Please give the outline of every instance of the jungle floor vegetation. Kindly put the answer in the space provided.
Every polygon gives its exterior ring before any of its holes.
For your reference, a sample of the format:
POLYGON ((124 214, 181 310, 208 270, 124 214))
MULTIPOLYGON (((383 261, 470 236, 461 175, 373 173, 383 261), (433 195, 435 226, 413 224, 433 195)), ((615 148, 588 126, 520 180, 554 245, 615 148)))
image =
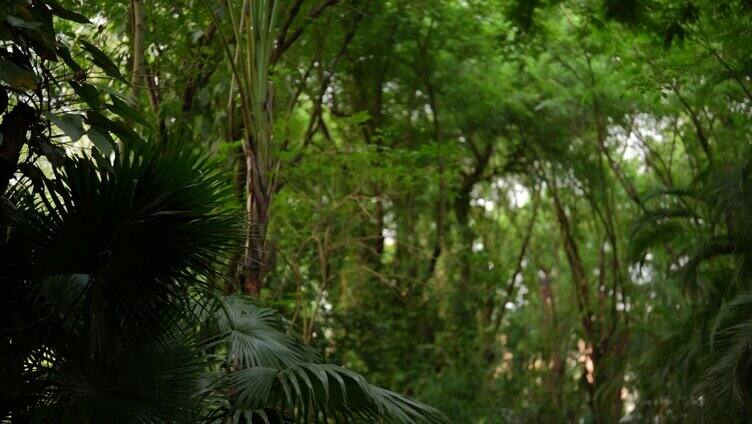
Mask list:
POLYGON ((752 1, 734 0, 4 0, 0 12, 0 422, 19 423, 589 423, 748 423, 752 416, 752 1))

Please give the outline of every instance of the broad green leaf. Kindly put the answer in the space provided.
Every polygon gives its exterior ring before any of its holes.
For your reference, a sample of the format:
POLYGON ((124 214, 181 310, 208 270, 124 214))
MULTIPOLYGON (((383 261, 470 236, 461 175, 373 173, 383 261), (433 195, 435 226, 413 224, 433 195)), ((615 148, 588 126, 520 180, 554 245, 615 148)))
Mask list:
POLYGON ((223 154, 226 154, 234 152, 242 146, 242 140, 237 140, 229 142, 225 141, 218 143, 218 151, 223 154))
POLYGON ((57 62, 56 47, 54 41, 54 36, 43 31, 33 31, 28 34, 28 40, 34 51, 46 60, 57 62))
POLYGON ((103 155, 108 156, 111 154, 114 148, 115 144, 114 140, 106 133, 101 132, 95 128, 90 128, 87 133, 87 136, 92 143, 103 155))
POLYGON ((79 23, 86 24, 91 24, 90 20, 84 16, 78 13, 65 8, 56 1, 54 0, 47 0, 46 2, 52 10, 53 14, 63 19, 79 23))
POLYGON ((98 66, 109 76, 120 80, 126 83, 128 82, 126 80, 120 72, 116 64, 110 59, 108 55, 91 43, 85 40, 80 40, 83 47, 91 56, 94 63, 98 66))
POLYGON ((83 118, 81 115, 73 114, 57 115, 51 112, 44 112, 43 116, 63 131, 74 142, 79 140, 84 135, 83 122, 83 118))
POLYGON ((25 163, 19 164, 18 168, 19 172, 29 179, 31 181, 35 191, 40 192, 43 190, 44 184, 44 174, 37 166, 32 163, 25 163))
POLYGON ((57 53, 70 68, 74 71, 80 71, 81 69, 80 65, 73 59, 68 48, 64 45, 61 42, 58 46, 57 53))
POLYGON ((106 117, 100 113, 92 110, 87 112, 87 121, 91 126, 95 127, 101 131, 108 132, 117 135, 122 138, 131 139, 139 139, 138 135, 127 125, 121 122, 114 121, 106 117))
POLYGON ((6 21, 12 26, 18 28, 22 28, 27 29, 36 30, 42 27, 42 24, 38 22, 30 21, 25 20, 12 15, 6 15, 6 21))
POLYGON ((363 110, 365 111, 360 111, 353 114, 346 119, 353 125, 358 126, 363 125, 368 122, 371 118, 370 112, 363 110))
POLYGON ((58 167, 63 164, 65 155, 65 151, 60 147, 52 144, 47 140, 43 140, 39 142, 39 146, 43 154, 54 167, 58 167))
POLYGON ((110 95, 110 98, 113 104, 107 106, 110 111, 127 120, 131 120, 139 123, 145 126, 148 126, 148 122, 144 116, 136 110, 134 109, 124 101, 113 95, 110 95))
POLYGON ((102 106, 99 98, 99 92, 96 87, 90 84, 86 83, 79 83, 75 81, 69 81, 69 83, 81 100, 87 103, 90 107, 94 109, 98 109, 102 106))
POLYGON ((15 89, 24 90, 34 90, 38 88, 33 72, 19 67, 15 64, 9 61, 0 58, 0 79, 15 89))
POLYGON ((101 92, 109 94, 111 96, 115 96, 121 99, 123 99, 129 103, 134 103, 133 98, 126 95, 120 90, 115 89, 107 84, 97 84, 97 89, 101 90, 101 92))

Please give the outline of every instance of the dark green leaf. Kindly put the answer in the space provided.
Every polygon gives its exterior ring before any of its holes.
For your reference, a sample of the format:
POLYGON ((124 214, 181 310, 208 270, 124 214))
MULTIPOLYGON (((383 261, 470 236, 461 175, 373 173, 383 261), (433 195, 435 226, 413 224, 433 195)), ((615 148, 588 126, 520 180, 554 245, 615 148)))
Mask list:
POLYGON ((41 57, 46 60, 57 61, 56 49, 53 36, 45 32, 35 31, 28 34, 28 40, 34 50, 41 57))
POLYGON ((51 112, 44 112, 42 115, 59 128, 74 142, 79 140, 84 135, 83 122, 83 117, 76 114, 57 115, 51 112))
POLYGON ((122 138, 131 139, 139 139, 138 135, 128 126, 124 123, 111 120, 100 113, 96 111, 87 111, 87 121, 91 126, 95 127, 101 131, 108 132, 117 135, 122 138))
POLYGON ((7 15, 6 20, 10 25, 17 28, 21 28, 35 30, 41 28, 42 24, 38 22, 24 20, 15 16, 11 15, 7 15))
POLYGON ((54 167, 59 167, 63 164, 65 156, 65 151, 61 147, 51 144, 48 140, 44 140, 39 143, 39 147, 42 153, 54 167))
POLYGON ((35 165, 31 163, 23 163, 19 165, 18 169, 23 175, 31 180, 33 186, 36 191, 40 192, 44 186, 43 182, 45 178, 44 173, 35 165))
POLYGON ((80 65, 73 59, 68 48, 62 44, 58 45, 57 53, 70 68, 74 71, 80 71, 81 69, 80 65))
POLYGON ((86 24, 91 24, 90 20, 84 16, 78 13, 65 8, 56 1, 54 0, 45 0, 52 10, 53 14, 63 19, 79 23, 86 24))
POLYGON ((0 58, 0 79, 15 89, 22 90, 34 90, 38 88, 33 72, 19 67, 15 64, 9 61, 0 58))
POLYGON ((127 120, 131 120, 139 123, 145 126, 148 126, 148 122, 144 116, 141 113, 134 109, 127 103, 114 95, 109 95, 113 105, 108 105, 108 109, 112 112, 123 118, 127 120))
POLYGON ((75 81, 69 81, 69 83, 81 100, 87 103, 90 107, 94 109, 98 109, 102 106, 99 98, 99 92, 96 87, 90 84, 86 83, 79 83, 75 81))
POLYGON ((114 140, 106 133, 101 132, 94 128, 90 128, 87 133, 87 136, 94 145, 103 155, 108 156, 111 154, 114 148, 115 144, 114 140))
POLYGON ((86 40, 80 40, 83 47, 91 56, 94 63, 98 66, 109 76, 120 80, 126 83, 127 82, 119 70, 116 64, 101 50, 86 40))

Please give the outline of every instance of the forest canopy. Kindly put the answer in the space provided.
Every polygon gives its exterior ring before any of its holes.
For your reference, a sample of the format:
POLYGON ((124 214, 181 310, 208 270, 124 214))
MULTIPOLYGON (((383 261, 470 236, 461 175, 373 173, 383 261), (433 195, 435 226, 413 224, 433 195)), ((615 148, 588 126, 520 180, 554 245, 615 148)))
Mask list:
POLYGON ((0 10, 0 422, 481 423, 751 422, 752 408, 752 1, 738 0, 4 0, 0 10))

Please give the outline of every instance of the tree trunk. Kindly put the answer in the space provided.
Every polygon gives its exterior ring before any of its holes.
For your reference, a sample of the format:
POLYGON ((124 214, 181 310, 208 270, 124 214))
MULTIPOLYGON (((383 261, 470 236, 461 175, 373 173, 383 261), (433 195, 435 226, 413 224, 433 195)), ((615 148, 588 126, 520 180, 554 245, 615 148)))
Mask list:
POLYGON ((265 224, 249 220, 246 241, 244 268, 243 289, 244 293, 255 298, 259 296, 263 283, 264 276, 266 271, 265 238, 263 227, 265 224))
POLYGON ((259 174, 260 170, 254 161, 250 149, 246 149, 245 157, 246 171, 246 202, 247 228, 243 266, 243 292, 254 297, 258 297, 261 290, 266 269, 267 256, 266 251, 266 240, 267 208, 271 197, 266 195, 265 185, 261 181, 263 175, 259 174))
POLYGON ((140 87, 143 82, 145 55, 145 12, 143 0, 131 0, 131 6, 133 23, 132 28, 133 33, 132 44, 132 61, 131 78, 132 92, 135 97, 139 97, 140 87))

